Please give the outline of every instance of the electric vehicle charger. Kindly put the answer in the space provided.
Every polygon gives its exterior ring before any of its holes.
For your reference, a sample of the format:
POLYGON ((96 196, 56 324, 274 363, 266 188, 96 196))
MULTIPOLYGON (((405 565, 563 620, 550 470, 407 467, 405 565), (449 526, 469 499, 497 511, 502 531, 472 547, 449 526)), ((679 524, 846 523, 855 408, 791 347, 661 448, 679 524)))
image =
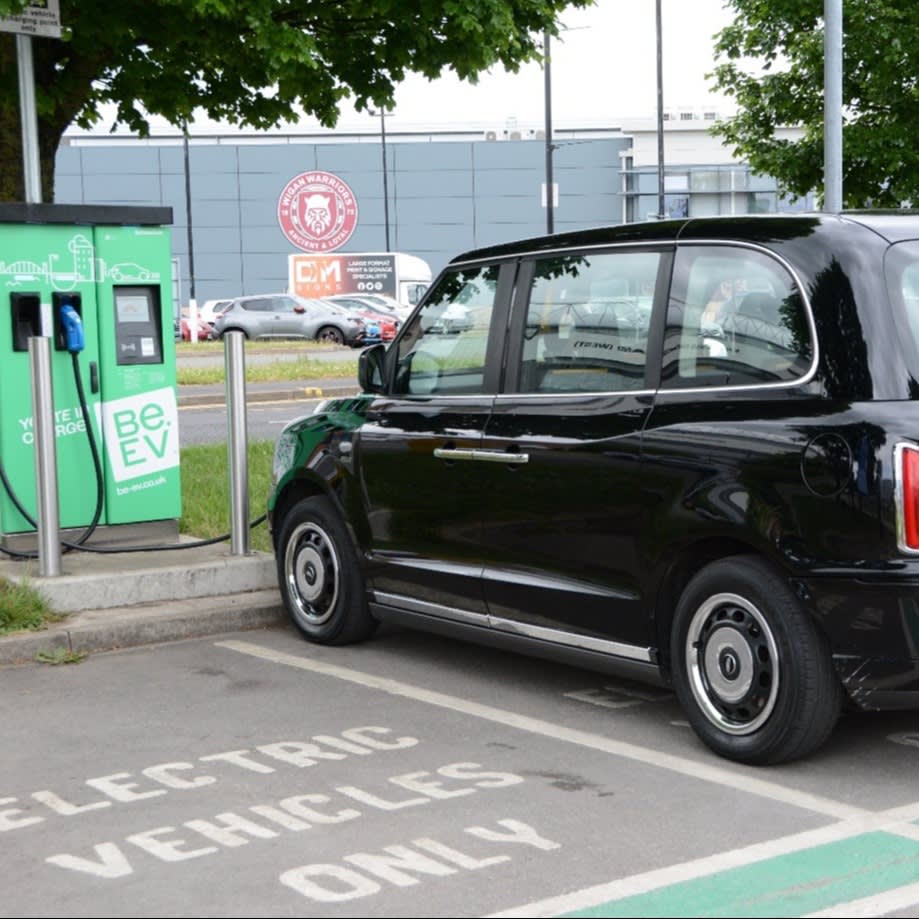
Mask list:
MULTIPOLYGON (((78 355, 85 347, 85 342, 82 321, 76 310, 69 303, 61 306, 60 315, 66 347, 71 355, 75 384, 88 438, 96 478, 97 492, 96 505, 92 521, 76 542, 60 541, 64 551, 78 550, 103 554, 161 551, 196 548, 223 542, 231 538, 231 533, 207 539, 177 544, 113 547, 87 546, 86 542, 96 529, 101 515, 104 498, 104 483, 102 467, 96 440, 91 423, 79 366, 78 355)), ((37 529, 37 523, 16 495, 0 460, 0 481, 17 510, 30 526, 37 529)), ((33 559, 38 557, 38 551, 17 551, 0 545, 0 553, 19 559, 33 559)), ((251 529, 268 519, 266 513, 248 524, 251 529)))

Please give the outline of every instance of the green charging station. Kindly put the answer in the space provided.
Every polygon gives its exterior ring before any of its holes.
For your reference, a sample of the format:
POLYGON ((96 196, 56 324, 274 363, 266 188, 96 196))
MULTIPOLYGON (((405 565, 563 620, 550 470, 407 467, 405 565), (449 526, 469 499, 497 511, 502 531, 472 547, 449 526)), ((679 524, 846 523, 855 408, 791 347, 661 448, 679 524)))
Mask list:
POLYGON ((101 461, 104 497, 96 541, 118 542, 118 534, 137 534, 137 525, 159 523, 158 534, 176 533, 181 510, 181 494, 170 244, 171 209, 72 205, 0 204, 0 461, 7 482, 0 486, 0 534, 5 542, 35 529, 17 508, 15 498, 34 519, 36 492, 28 337, 51 337, 60 527, 65 532, 87 527, 95 516, 97 501, 97 474, 85 425, 93 425, 101 461), (82 347, 78 352, 67 334, 67 323, 82 325, 82 347), (80 402, 74 364, 81 376, 85 407, 80 402))

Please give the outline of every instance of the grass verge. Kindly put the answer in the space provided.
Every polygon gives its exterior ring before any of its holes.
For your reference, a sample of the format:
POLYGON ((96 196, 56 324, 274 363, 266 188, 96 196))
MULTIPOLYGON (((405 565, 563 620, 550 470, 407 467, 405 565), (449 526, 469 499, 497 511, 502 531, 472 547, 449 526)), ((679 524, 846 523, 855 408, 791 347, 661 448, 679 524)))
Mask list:
MULTIPOLYGON (((227 445, 222 443, 186 447, 181 450, 182 498, 183 513, 179 523, 180 532, 202 538, 210 538, 229 533, 230 491, 229 487, 227 445)), ((271 440, 249 441, 248 457, 250 521, 264 515, 270 483, 274 444, 271 440)), ((250 545, 253 550, 272 552, 267 523, 263 522, 250 530, 250 545)))
MULTIPOLYGON (((183 448, 181 454, 183 515, 179 523, 181 532, 203 538, 210 538, 230 532, 229 511, 230 507, 227 448, 225 443, 183 448)), ((0 576, 0 636, 22 631, 40 631, 50 623, 65 620, 66 616, 56 613, 40 592, 25 580, 17 583, 0 576)), ((248 449, 250 521, 264 515, 269 490, 274 442, 265 440, 250 442, 248 449)), ((267 523, 263 522, 250 531, 250 545, 253 550, 272 552, 267 523)), ((56 652, 43 658, 42 662, 55 664, 76 662, 83 657, 56 652)))
MULTIPOLYGON (((314 360, 308 357, 304 357, 294 360, 282 360, 256 364, 246 364, 246 381, 251 382, 276 382, 331 378, 356 379, 357 373, 357 359, 337 361, 314 360)), ((217 366, 203 367, 177 367, 177 381, 179 385, 187 385, 221 383, 225 378, 224 368, 222 364, 217 366)))
POLYGON ((46 627, 49 622, 60 621, 66 617, 54 612, 41 593, 26 581, 16 583, 0 576, 0 634, 8 634, 24 630, 37 631, 46 627))

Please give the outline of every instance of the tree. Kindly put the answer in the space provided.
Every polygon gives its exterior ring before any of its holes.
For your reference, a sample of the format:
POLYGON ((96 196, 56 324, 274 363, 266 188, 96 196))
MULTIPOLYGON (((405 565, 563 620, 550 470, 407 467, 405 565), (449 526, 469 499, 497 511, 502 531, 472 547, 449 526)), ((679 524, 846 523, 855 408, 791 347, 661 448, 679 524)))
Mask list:
MULTIPOLYGON (((538 58, 544 30, 557 35, 556 16, 567 6, 587 6, 594 0, 119 0, 60 0, 64 39, 33 38, 33 48, 43 200, 52 201, 54 158, 62 134, 73 121, 85 128, 98 122, 100 105, 114 103, 118 122, 143 135, 148 133, 148 115, 160 115, 178 128, 191 120, 197 109, 218 120, 265 129, 312 114, 328 127, 336 123, 339 104, 350 96, 358 109, 392 105, 395 86, 411 72, 435 79, 447 68, 469 82, 495 64, 515 72, 521 63, 538 58)), ((23 200, 22 158, 15 35, 0 32, 0 200, 23 200)), ((20 11, 24 0, 0 0, 0 17, 20 11)))
MULTIPOLYGON (((713 129, 734 147, 735 155, 746 160, 756 172, 776 177, 781 190, 798 197, 823 187, 823 0, 729 0, 737 18, 717 35, 714 86, 737 100, 738 113, 713 129), (777 127, 800 126, 804 134, 796 141, 775 136, 777 127)), ((845 207, 899 207, 905 202, 919 202, 919 147, 914 140, 914 126, 919 118, 919 6, 909 0, 844 0, 844 64, 843 191, 845 207)))

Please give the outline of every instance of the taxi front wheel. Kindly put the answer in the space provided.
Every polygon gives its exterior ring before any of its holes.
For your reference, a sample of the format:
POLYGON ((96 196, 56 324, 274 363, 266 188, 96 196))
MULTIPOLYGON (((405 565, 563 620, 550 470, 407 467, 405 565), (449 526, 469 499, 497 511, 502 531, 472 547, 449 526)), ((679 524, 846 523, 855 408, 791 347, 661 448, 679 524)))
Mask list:
POLYGON ((712 750, 730 759, 750 764, 774 764, 804 757, 822 745, 832 732, 841 709, 843 694, 826 640, 782 576, 757 556, 734 556, 707 565, 687 585, 677 606, 671 632, 671 663, 674 686, 693 730, 712 750))
POLYGON ((285 606, 294 624, 306 639, 320 644, 339 645, 364 640, 374 632, 377 624, 369 612, 363 576, 358 566, 354 550, 344 525, 329 499, 321 495, 300 500, 285 516, 280 531, 276 555, 279 584, 285 606))

